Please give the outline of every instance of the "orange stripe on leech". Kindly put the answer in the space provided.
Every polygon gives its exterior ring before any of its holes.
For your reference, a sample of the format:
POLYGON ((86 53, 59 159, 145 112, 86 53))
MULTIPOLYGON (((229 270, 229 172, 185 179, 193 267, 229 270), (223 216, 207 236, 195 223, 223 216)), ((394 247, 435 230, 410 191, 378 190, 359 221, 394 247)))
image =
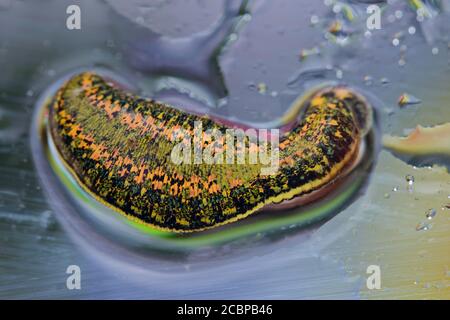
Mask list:
POLYGON ((123 168, 118 172, 121 177, 122 177, 126 174, 128 173, 128 169, 124 167, 125 168, 123 168))
POLYGON ((145 170, 148 170, 148 166, 145 165, 141 165, 140 172, 139 170, 139 175, 134 178, 135 182, 138 184, 142 184, 144 181, 144 174, 145 170))
POLYGON ((139 172, 138 167, 137 166, 133 164, 130 170, 130 173, 135 173, 139 172))
POLYGON ((104 145, 100 144, 94 144, 94 142, 91 146, 91 148, 93 151, 93 152, 90 157, 93 160, 99 161, 102 157, 103 159, 103 152, 106 148, 104 145))
POLYGON ((68 135, 72 138, 74 138, 78 137, 78 134, 81 130, 81 126, 77 124, 70 124, 69 127, 70 131, 69 129, 68 135))
POLYGON ((110 100, 108 100, 103 103, 103 108, 105 112, 109 119, 113 119, 112 111, 111 106, 112 104, 110 100))
POLYGON ((329 102, 327 105, 327 107, 332 108, 330 109, 334 109, 338 106, 336 105, 338 104, 329 102))
POLYGON ((183 180, 183 176, 177 172, 176 171, 172 174, 172 178, 173 180, 177 180, 182 181, 183 180))
POLYGON ((123 159, 124 160, 122 156, 118 156, 114 165, 118 167, 121 167, 123 163, 123 159))
POLYGON ((136 113, 138 114, 135 114, 134 118, 130 125, 130 126, 132 129, 141 128, 143 127, 143 119, 141 114, 140 113, 136 113))
POLYGON ((154 190, 161 190, 163 186, 163 182, 161 181, 155 180, 151 183, 152 185, 154 190))
POLYGON ((83 76, 81 84, 82 84, 83 89, 87 89, 91 87, 92 85, 92 78, 90 76, 86 75, 84 76, 83 76))
POLYGON ((328 125, 337 126, 338 124, 336 120, 334 119, 333 119, 329 121, 328 124, 328 125))
MULTIPOLYGON (((140 112, 138 112, 133 115, 128 113, 121 114, 121 123, 127 126, 129 129, 136 130, 140 129, 142 134, 151 131, 153 132, 152 138, 156 137, 158 133, 166 137, 169 141, 173 141, 173 131, 175 130, 164 121, 159 121, 149 115, 145 120, 140 112)), ((86 95, 88 96, 89 101, 96 104, 96 106, 104 110, 110 120, 114 117, 114 113, 119 113, 122 109, 126 110, 130 107, 127 102, 122 108, 119 102, 113 102, 109 100, 104 101, 104 95, 102 94, 96 95, 99 89, 94 86, 85 88, 86 95)), ((163 117, 164 113, 160 113, 159 118, 163 117)), ((186 131, 191 134, 191 129, 186 131)))
POLYGON ((178 194, 179 188, 178 184, 174 183, 176 184, 171 185, 171 187, 169 189, 169 193, 173 196, 179 195, 178 194))
POLYGON ((206 187, 203 189, 207 189, 210 195, 211 194, 218 193, 220 190, 221 189, 219 185, 215 183, 213 183, 213 185, 212 183, 210 187, 209 185, 209 189, 207 184, 206 187))
POLYGON ((239 179, 230 179, 229 182, 230 187, 233 187, 231 188, 236 187, 242 185, 243 181, 239 179))
POLYGON ((200 193, 201 195, 202 190, 198 188, 198 186, 199 185, 195 184, 190 187, 190 196, 196 198, 200 193))
POLYGON ((334 91, 334 95, 340 100, 344 100, 344 99, 353 97, 352 93, 347 89, 343 88, 336 88, 334 91))
POLYGON ((112 166, 112 162, 113 161, 109 160, 105 162, 104 165, 105 168, 108 169, 112 166))
POLYGON ((325 97, 321 96, 316 96, 318 97, 314 97, 311 101, 311 106, 314 107, 320 106, 324 104, 325 102, 326 104, 327 99, 325 97))

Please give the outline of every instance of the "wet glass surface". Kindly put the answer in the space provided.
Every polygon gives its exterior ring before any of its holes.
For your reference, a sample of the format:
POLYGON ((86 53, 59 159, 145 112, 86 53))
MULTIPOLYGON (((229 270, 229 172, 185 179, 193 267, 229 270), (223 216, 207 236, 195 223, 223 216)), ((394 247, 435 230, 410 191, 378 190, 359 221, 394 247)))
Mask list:
POLYGON ((41 184, 33 162, 30 145, 32 117, 38 97, 57 80, 74 70, 96 67, 104 68, 124 78, 142 94, 246 123, 268 122, 280 117, 297 97, 315 85, 330 81, 344 83, 364 94, 374 102, 380 134, 404 136, 418 125, 433 126, 450 122, 450 5, 448 1, 424 1, 419 16, 412 1, 252 1, 242 3, 238 1, 79 1, 82 12, 82 30, 66 30, 66 8, 72 1, 0 1, 0 298, 388 298, 450 298, 450 209, 450 181, 448 156, 415 159, 396 156, 383 148, 376 156, 376 163, 360 196, 326 223, 298 232, 287 234, 273 243, 253 247, 251 252, 233 254, 232 246, 209 267, 198 269, 187 261, 179 266, 184 271, 170 272, 138 269, 114 259, 114 252, 99 257, 83 247, 62 228, 41 184), (71 264, 80 265, 82 272, 82 290, 67 290, 65 270, 71 264), (370 2, 383 7, 381 29, 368 31, 366 8, 370 2), (382 271, 382 290, 368 290, 366 286, 366 267, 379 264, 382 271), (399 107, 398 98, 406 92, 414 103, 399 107))

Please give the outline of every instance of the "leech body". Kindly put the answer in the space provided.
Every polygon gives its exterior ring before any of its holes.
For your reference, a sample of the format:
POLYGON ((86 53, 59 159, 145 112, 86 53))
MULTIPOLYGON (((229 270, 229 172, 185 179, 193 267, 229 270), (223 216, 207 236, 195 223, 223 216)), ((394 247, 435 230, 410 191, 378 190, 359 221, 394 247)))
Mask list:
MULTIPOLYGON (((95 73, 83 73, 72 78, 57 92, 49 107, 49 129, 51 137, 60 157, 80 185, 98 200, 135 221, 157 229, 178 232, 188 232, 204 230, 239 220, 265 207, 274 207, 316 194, 333 184, 346 169, 354 163, 362 142, 362 133, 368 105, 360 96, 343 87, 332 87, 318 91, 305 101, 302 115, 292 130, 280 136, 279 153, 279 169, 272 175, 260 175, 261 164, 189 164, 176 165, 171 160, 172 148, 181 141, 175 139, 173 133, 180 128, 192 133, 195 121, 201 121, 203 128, 224 131, 226 127, 206 117, 189 114, 159 102, 134 96, 110 84, 95 73)), ((212 144, 204 135, 202 143, 206 147, 212 144)), ((219 148, 226 149, 225 145, 219 143, 219 148)))

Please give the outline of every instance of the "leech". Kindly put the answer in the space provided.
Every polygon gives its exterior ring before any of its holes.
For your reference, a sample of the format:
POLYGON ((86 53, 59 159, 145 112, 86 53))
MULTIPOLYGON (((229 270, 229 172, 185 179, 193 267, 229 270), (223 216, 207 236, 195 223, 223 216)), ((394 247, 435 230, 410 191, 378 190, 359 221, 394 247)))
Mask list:
POLYGON ((371 108, 363 97, 347 88, 339 86, 323 88, 315 92, 302 102, 302 114, 290 131, 280 135, 278 146, 273 144, 270 136, 264 148, 249 136, 244 136, 244 148, 236 148, 236 159, 244 159, 240 162, 226 163, 225 159, 228 151, 233 147, 226 138, 214 139, 212 132, 224 132, 231 127, 204 116, 189 114, 166 104, 130 94, 93 73, 86 72, 73 77, 62 86, 50 102, 48 124, 51 139, 63 164, 82 187, 97 200, 134 221, 152 228, 180 233, 206 230, 243 219, 264 209, 280 210, 287 207, 298 206, 324 196, 344 176, 359 162, 371 108), (196 145, 190 137, 200 122, 202 129, 199 142, 201 149, 210 151, 215 160, 222 159, 213 163, 173 163, 173 151, 176 146, 195 153, 196 145), (277 166, 271 174, 260 174, 268 164, 253 163, 247 149, 260 152, 262 148, 268 153, 277 151, 277 166))

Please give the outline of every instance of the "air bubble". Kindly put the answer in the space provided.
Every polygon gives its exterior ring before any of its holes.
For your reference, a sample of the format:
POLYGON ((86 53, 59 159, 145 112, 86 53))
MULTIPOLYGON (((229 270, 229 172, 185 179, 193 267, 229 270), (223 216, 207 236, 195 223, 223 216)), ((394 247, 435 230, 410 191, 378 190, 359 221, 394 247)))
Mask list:
POLYGON ((251 14, 247 14, 249 13, 245 14, 244 15, 242 18, 245 22, 247 22, 251 21, 252 17, 251 14))
POLYGON ((319 19, 317 15, 312 15, 310 19, 311 24, 314 25, 318 23, 319 21, 319 19))
POLYGON ((403 12, 400 10, 396 10, 395 12, 395 16, 397 19, 401 19, 403 16, 403 12))
POLYGON ((342 6, 339 4, 335 4, 333 7, 333 12, 336 13, 336 14, 341 12, 342 10, 342 6))

